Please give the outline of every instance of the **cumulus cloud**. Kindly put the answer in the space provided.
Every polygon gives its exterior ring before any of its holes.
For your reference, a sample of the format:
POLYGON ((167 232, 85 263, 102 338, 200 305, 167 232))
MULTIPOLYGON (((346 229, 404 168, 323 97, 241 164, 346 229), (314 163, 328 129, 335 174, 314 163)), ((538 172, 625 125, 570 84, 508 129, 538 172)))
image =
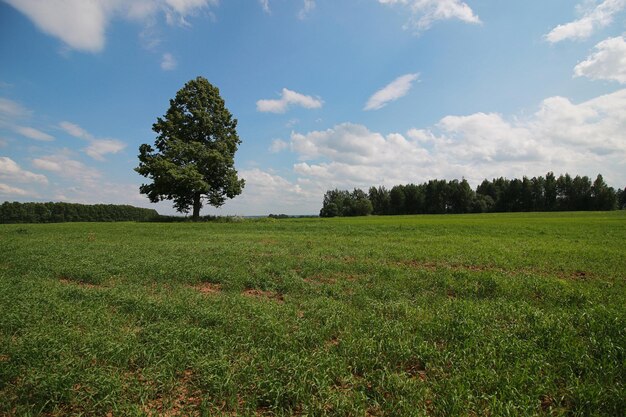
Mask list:
POLYGON ((223 210, 233 214, 255 214, 259 215, 273 213, 278 214, 276 210, 286 214, 317 214, 324 191, 308 185, 304 187, 300 180, 290 181, 275 173, 262 170, 258 168, 239 171, 240 176, 246 180, 245 193, 233 200, 227 202, 223 210))
POLYGON ((401 5, 407 8, 412 16, 411 20, 407 26, 413 27, 419 31, 423 31, 429 29, 435 21, 456 19, 467 23, 476 24, 480 24, 481 20, 473 11, 468 4, 460 0, 378 0, 380 4, 401 5))
POLYGON ((47 184, 48 180, 46 176, 28 171, 23 169, 15 161, 8 157, 0 157, 0 179, 6 181, 28 183, 47 184))
POLYGON ((285 113, 289 107, 293 105, 302 107, 308 109, 312 109, 321 108, 323 103, 321 99, 306 95, 284 88, 283 87, 280 99, 266 99, 258 100, 256 104, 257 106, 257 111, 262 112, 281 113, 285 113))
POLYGON ((190 16, 207 7, 217 5, 219 0, 137 0, 131 1, 115 0, 4 0, 25 15, 43 32, 59 39, 70 48, 81 51, 98 52, 104 48, 106 28, 112 19, 120 17, 143 22, 153 21, 158 13, 164 13, 169 24, 178 23, 187 24, 186 17, 190 16))
MULTIPOLYGON (((50 175, 55 177, 53 184, 39 190, 39 197, 51 200, 91 204, 100 203, 132 204, 138 206, 148 206, 154 209, 154 205, 149 204, 147 199, 139 193, 139 184, 120 183, 107 181, 105 175, 101 172, 72 157, 72 151, 62 150, 57 153, 40 157, 32 160, 32 166, 43 171, 47 171, 50 175)), ((171 209, 171 205, 158 204, 159 210, 167 211, 171 209)))
POLYGON ((304 134, 294 132, 291 137, 291 149, 298 154, 301 162, 294 165, 294 171, 299 175, 326 182, 330 188, 338 186, 364 186, 376 184, 386 180, 398 180, 409 172, 413 172, 420 167, 431 166, 434 161, 428 151, 400 134, 394 133, 385 135, 370 131, 366 126, 350 123, 343 123, 323 131, 315 131, 304 134))
POLYGON ((163 70, 168 71, 174 70, 177 66, 177 62, 173 56, 169 53, 164 53, 162 57, 161 64, 162 65, 160 65, 163 70))
POLYGON ((286 142, 280 139, 274 139, 271 144, 269 150, 272 153, 278 153, 288 148, 289 144, 286 142))
POLYGON ((21 188, 11 186, 6 184, 0 183, 0 195, 11 198, 16 196, 21 197, 36 197, 36 194, 28 191, 21 188))
POLYGON ((126 145, 124 142, 114 139, 98 139, 78 125, 67 121, 63 121, 59 125, 64 131, 72 136, 85 140, 89 142, 89 146, 84 149, 86 154, 95 159, 102 161, 105 159, 105 155, 117 153, 125 149, 126 145))
POLYGON ((416 74, 407 74, 399 77, 372 95, 367 102, 363 110, 377 110, 385 106, 389 103, 405 96, 412 87, 414 81, 415 81, 419 78, 419 74, 415 73, 416 74))
POLYGON ((578 64, 574 69, 574 75, 577 77, 586 77, 595 80, 609 80, 616 81, 622 84, 626 84, 626 40, 623 36, 606 39, 595 46, 595 52, 584 61, 578 64))
POLYGON ((584 10, 580 18, 568 23, 559 25, 552 29, 545 37, 549 42, 554 43, 569 39, 576 40, 586 39, 599 29, 607 26, 611 24, 615 15, 626 8, 626 0, 606 0, 590 8, 585 8, 582 5, 577 8, 584 10))
POLYGON ((302 9, 301 9, 298 14, 298 19, 303 20, 315 9, 316 5, 316 4, 315 0, 304 0, 302 9))

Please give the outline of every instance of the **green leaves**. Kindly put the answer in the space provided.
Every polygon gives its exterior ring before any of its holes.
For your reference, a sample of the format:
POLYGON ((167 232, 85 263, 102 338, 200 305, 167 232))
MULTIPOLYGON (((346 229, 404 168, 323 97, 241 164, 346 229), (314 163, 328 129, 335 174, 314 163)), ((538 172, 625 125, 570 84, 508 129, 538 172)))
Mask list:
POLYGON ((197 77, 186 84, 170 102, 170 107, 163 118, 158 118, 152 129, 158 134, 154 148, 146 144, 140 146, 139 165, 135 170, 140 174, 152 180, 152 184, 143 184, 140 188, 140 192, 147 195, 150 201, 174 200, 174 206, 178 211, 187 212, 193 207, 194 218, 198 217, 203 200, 216 207, 220 206, 229 198, 233 198, 241 193, 245 183, 238 176, 234 166, 234 155, 241 142, 236 131, 237 121, 226 108, 217 88, 202 77, 197 77))

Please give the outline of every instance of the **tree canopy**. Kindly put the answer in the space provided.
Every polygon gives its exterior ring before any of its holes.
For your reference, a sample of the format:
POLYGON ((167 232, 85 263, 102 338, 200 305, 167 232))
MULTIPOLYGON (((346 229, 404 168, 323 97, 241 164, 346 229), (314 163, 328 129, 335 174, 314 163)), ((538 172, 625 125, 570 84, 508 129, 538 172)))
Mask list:
POLYGON ((436 179, 420 184, 396 185, 389 190, 382 186, 370 188, 368 195, 358 188, 353 191, 330 190, 324 195, 323 206, 320 212, 320 217, 353 216, 372 214, 379 215, 465 213, 535 211, 576 211, 626 209, 626 189, 617 191, 605 183, 602 175, 598 175, 593 183, 588 176, 561 175, 557 178, 551 171, 544 176, 518 179, 495 178, 490 181, 486 179, 473 191, 466 179, 449 181, 436 179))
POLYGON ((241 142, 236 131, 237 121, 227 109, 218 89, 203 77, 198 77, 186 83, 170 102, 170 106, 165 115, 153 125, 153 131, 158 134, 153 147, 143 143, 139 149, 139 165, 135 170, 140 174, 150 179, 151 183, 141 185, 140 192, 147 195, 151 202, 166 200, 173 200, 174 206, 178 211, 186 213, 193 208, 193 218, 197 219, 205 202, 218 208, 229 198, 233 198, 241 193, 244 186, 244 180, 239 178, 234 165, 234 155, 241 142))
POLYGON ((0 223, 45 223, 68 222, 97 222, 120 221, 148 221, 159 217, 158 213, 153 209, 140 208, 127 205, 100 204, 90 205, 60 202, 5 202, 0 205, 0 223))

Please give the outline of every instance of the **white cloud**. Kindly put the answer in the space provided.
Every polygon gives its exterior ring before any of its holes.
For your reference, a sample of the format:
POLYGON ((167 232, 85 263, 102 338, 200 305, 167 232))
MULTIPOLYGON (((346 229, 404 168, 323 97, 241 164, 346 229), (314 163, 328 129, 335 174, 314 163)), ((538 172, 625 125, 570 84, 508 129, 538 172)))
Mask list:
POLYGON ((100 52, 104 47, 106 42, 105 37, 106 28, 111 20, 118 17, 144 22, 153 21, 159 12, 163 12, 169 24, 176 22, 187 25, 185 18, 196 13, 200 10, 218 4, 218 0, 136 0, 132 1, 116 0, 4 0, 24 14, 43 32, 59 39, 72 49, 90 52, 100 52))
POLYGON ((399 5, 407 7, 411 13, 412 17, 408 25, 413 27, 419 31, 428 30, 435 21, 457 19, 467 23, 480 24, 481 20, 466 3, 460 0, 378 0, 380 4, 399 5))
POLYGON ((377 110, 385 106, 389 103, 398 99, 406 95, 412 87, 414 81, 418 79, 419 74, 407 74, 399 77, 372 95, 367 102, 363 110, 377 110))
MULTIPOLYGON (((554 28, 546 35, 546 39, 553 44, 567 39, 579 40, 588 38, 597 30, 611 24, 615 15, 626 8, 626 0, 606 0, 601 3, 585 10, 581 18, 565 24, 559 25, 554 28)), ((583 9, 585 5, 581 5, 578 9, 583 9)), ((588 2, 585 4, 594 4, 588 2)))
POLYGON ((294 165, 294 171, 299 175, 327 182, 329 188, 340 186, 348 187, 373 185, 385 180, 398 180, 409 172, 415 173, 418 167, 430 166, 433 161, 428 151, 402 135, 395 133, 385 135, 371 131, 361 124, 344 123, 323 131, 315 131, 305 134, 293 133, 291 137, 291 149, 298 154, 301 161, 306 161, 294 165))
POLYGON ((164 53, 162 57, 161 65, 160 65, 163 70, 168 71, 174 70, 177 66, 177 62, 173 56, 169 53, 164 53))
MULTIPOLYGON (((40 190, 41 198, 88 204, 104 203, 127 204, 154 208, 155 206, 148 203, 147 199, 139 193, 139 184, 114 183, 107 181, 103 173, 77 160, 72 159, 70 151, 65 150, 55 154, 33 159, 32 165, 37 168, 49 172, 59 178, 53 185, 40 190)), ((171 205, 158 204, 159 211, 171 209, 171 205)))
POLYGON ((11 198, 17 196, 22 197, 35 196, 37 195, 26 190, 16 187, 11 186, 6 184, 0 183, 0 195, 11 198))
POLYGON ((289 144, 286 142, 280 139, 274 139, 271 144, 269 150, 272 153, 278 153, 288 148, 289 144))
POLYGON ((48 180, 45 175, 38 174, 25 170, 9 157, 0 157, 0 178, 6 181, 28 183, 48 184, 48 180))
POLYGON ((304 188, 299 180, 292 182, 275 173, 264 171, 257 168, 239 171, 240 176, 246 180, 245 192, 240 196, 227 202, 225 207, 221 210, 234 214, 253 214, 260 215, 272 213, 277 214, 283 213, 288 214, 316 214, 319 210, 324 191, 310 186, 304 188))
POLYGON ((72 136, 85 140, 89 142, 89 146, 84 149, 86 154, 95 159, 100 161, 104 160, 104 156, 108 154, 114 154, 123 150, 127 146, 124 142, 114 139, 98 139, 78 125, 67 121, 63 121, 59 125, 63 130, 72 136))
POLYGON ((72 180, 83 184, 87 183, 89 184, 94 183, 102 177, 102 174, 97 170, 86 165, 79 161, 71 159, 66 155, 62 153, 50 155, 39 158, 33 159, 32 164, 35 168, 52 172, 63 178, 72 180))
POLYGON ((114 154, 119 152, 123 150, 126 146, 126 144, 118 140, 112 139, 97 139, 91 141, 90 145, 85 149, 85 153, 91 157, 97 160, 103 161, 105 155, 110 154, 114 154))
POLYGON ((216 6, 219 4, 219 0, 165 0, 166 4, 171 7, 171 9, 182 16, 185 16, 193 13, 198 10, 210 6, 208 5, 216 6))
POLYGON ((46 133, 34 128, 25 126, 12 126, 13 130, 21 135, 35 140, 42 141, 53 141, 54 137, 46 133))
POLYGON ((0 97, 0 117, 20 118, 29 116, 33 113, 18 103, 11 100, 0 97))
POLYGON ((584 61, 578 64, 574 69, 574 76, 579 77, 584 76, 594 80, 611 80, 616 81, 622 84, 626 84, 626 40, 623 36, 606 39, 595 46, 595 52, 584 61))
POLYGON ((280 99, 268 99, 258 100, 256 104, 257 106, 257 111, 262 112, 285 113, 291 105, 295 105, 303 107, 307 109, 312 109, 321 108, 323 103, 321 99, 310 96, 304 95, 283 87, 280 99))
POLYGON ((609 184, 622 187, 626 182, 626 89, 618 91, 577 104, 563 97, 551 97, 544 100, 534 114, 522 119, 494 113, 478 113, 461 116, 452 115, 444 117, 431 128, 411 129, 405 134, 372 132, 364 125, 344 123, 327 130, 304 133, 294 132, 291 137, 291 150, 296 153, 300 161, 294 164, 293 169, 304 192, 321 192, 334 187, 346 189, 376 185, 392 186, 396 184, 426 181, 433 178, 451 179, 464 177, 475 186, 483 179, 503 176, 514 177, 544 175, 549 171, 594 176, 601 172, 609 184))
POLYGON ((64 121, 58 124, 62 129, 72 136, 83 139, 88 140, 92 140, 95 138, 81 127, 79 125, 66 121, 64 121))
POLYGON ((55 140, 53 136, 38 129, 28 126, 24 126, 17 124, 19 119, 28 119, 32 115, 32 111, 24 107, 20 104, 14 101, 0 97, 0 127, 6 127, 23 136, 40 141, 50 141, 55 140))
POLYGON ((6 127, 23 136, 34 140, 43 141, 53 141, 54 137, 38 129, 28 126, 23 126, 17 123, 23 123, 23 120, 18 122, 19 119, 29 119, 33 112, 20 104, 11 100, 3 98, 0 98, 0 127, 6 127))
POLYGON ((264 11, 265 12, 269 14, 270 13, 271 13, 269 2, 269 0, 259 0, 260 3, 264 11))
POLYGON ((304 0, 302 9, 301 9, 298 14, 298 19, 303 20, 315 9, 316 5, 316 4, 315 0, 304 0))

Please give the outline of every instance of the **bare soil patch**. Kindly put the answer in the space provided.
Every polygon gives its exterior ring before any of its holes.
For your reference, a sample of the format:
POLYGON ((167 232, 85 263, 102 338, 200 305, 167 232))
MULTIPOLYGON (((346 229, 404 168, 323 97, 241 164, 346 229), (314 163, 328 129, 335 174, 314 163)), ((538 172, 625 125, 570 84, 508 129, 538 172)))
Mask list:
POLYGON ((198 408, 202 401, 201 394, 199 391, 191 389, 191 380, 194 373, 190 370, 185 370, 181 375, 176 386, 167 398, 162 395, 158 396, 144 405, 144 412, 151 417, 155 417, 198 416, 200 415, 198 408))
POLYGON ((62 276, 59 278, 59 282, 65 285, 75 285, 84 288, 92 289, 97 288, 103 288, 103 286, 72 279, 66 276, 62 276))
POLYGON ((404 369, 405 373, 410 377, 414 378, 418 378, 422 381, 426 381, 427 377, 425 364, 419 359, 415 359, 410 361, 405 364, 404 369))
POLYGON ((199 292, 205 294, 213 295, 221 293, 222 289, 222 285, 221 284, 211 283, 206 282, 194 286, 191 288, 193 288, 199 292))
POLYGON ((338 337, 335 336, 325 342, 325 346, 328 348, 332 347, 337 346, 340 344, 340 341, 338 337))

